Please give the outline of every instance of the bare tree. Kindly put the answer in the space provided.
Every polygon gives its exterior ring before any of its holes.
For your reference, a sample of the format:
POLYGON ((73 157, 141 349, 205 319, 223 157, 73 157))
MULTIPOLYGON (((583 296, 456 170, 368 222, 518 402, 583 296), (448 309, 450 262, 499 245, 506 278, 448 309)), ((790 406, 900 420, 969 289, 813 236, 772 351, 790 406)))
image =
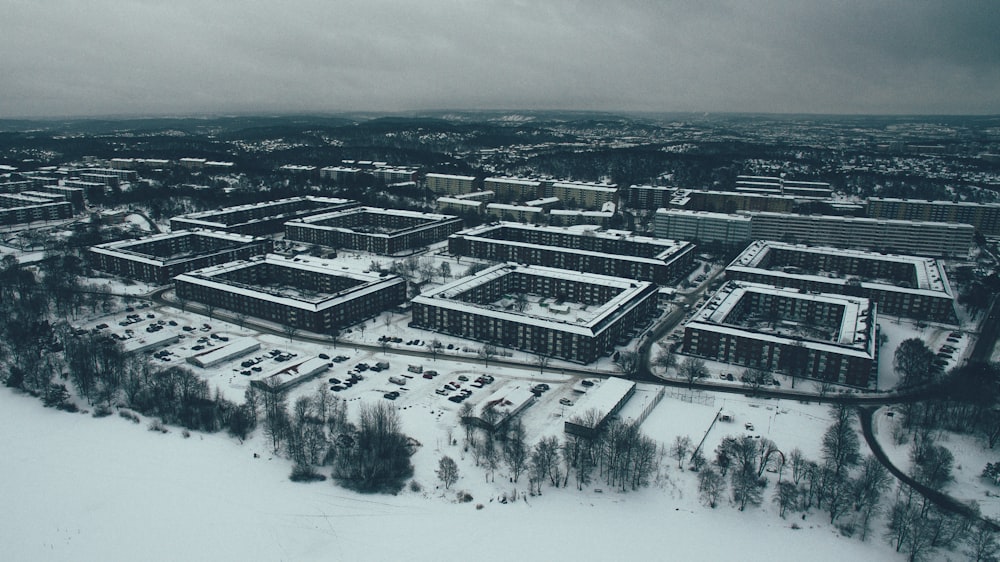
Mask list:
POLYGON ((910 338, 900 343, 894 354, 893 365, 896 372, 902 375, 900 387, 911 387, 931 383, 933 378, 932 363, 934 359, 934 353, 927 346, 924 341, 918 338, 910 338))
POLYGON ((541 375, 545 368, 549 365, 551 361, 551 357, 543 353, 537 353, 534 357, 534 363, 539 367, 539 371, 541 375))
POLYGON ((954 479, 952 473, 954 462, 954 456, 948 449, 933 442, 928 433, 923 433, 914 439, 910 453, 910 457, 914 479, 931 488, 939 490, 954 479))
POLYGON ((478 355, 484 362, 488 369, 489 361, 498 354, 498 348, 493 344, 487 343, 482 346, 478 351, 478 355))
POLYGON ((615 364, 622 373, 625 378, 634 378, 638 370, 640 357, 637 352, 628 350, 618 351, 618 354, 614 361, 615 364))
POLYGON ((665 349, 661 349, 654 360, 654 365, 663 369, 664 369, 664 376, 669 375, 669 370, 677 366, 677 356, 665 349))
POLYGON ((284 334, 288 337, 290 343, 292 341, 295 335, 298 331, 297 327, 289 323, 282 326, 282 330, 284 334))
POLYGON ((436 472, 438 477, 447 489, 458 480, 459 472, 457 465, 451 457, 443 455, 439 461, 439 466, 436 472))
POLYGON ((715 508, 718 504, 725 490, 725 481, 722 475, 716 470, 710 466, 704 466, 698 473, 698 479, 699 483, 698 488, 701 500, 711 508, 715 508))
POLYGON ((787 509, 793 507, 797 504, 799 495, 798 487, 792 482, 785 481, 778 484, 774 497, 774 501, 779 507, 779 516, 784 518, 787 509))
POLYGON ((511 472, 511 477, 516 484, 521 473, 527 465, 529 453, 525 440, 525 431, 520 419, 516 419, 509 426, 508 434, 503 446, 503 457, 511 472))
POLYGON ((772 374, 762 369, 754 368, 748 368, 743 371, 741 379, 745 388, 749 390, 752 395, 756 396, 762 386, 772 383, 772 374))
POLYGON ((432 359, 436 360, 436 356, 441 352, 444 347, 441 341, 435 338, 427 344, 427 348, 431 355, 432 359))
POLYGON ((838 479, 843 476, 845 471, 857 465, 860 460, 860 444, 858 436, 853 427, 853 409, 843 404, 839 404, 831 407, 831 413, 834 420, 823 435, 822 442, 823 461, 838 479))
POLYGON ((692 388, 695 381, 708 377, 708 372, 704 360, 689 356, 682 361, 679 368, 680 375, 688 382, 689 388, 692 388))
POLYGON ((683 460, 692 446, 692 442, 690 437, 677 435, 670 451, 671 456, 677 460, 679 469, 682 467, 683 460))
POLYGON ((890 483, 892 479, 887 470, 873 455, 867 455, 861 465, 861 471, 854 483, 854 506, 859 515, 859 522, 862 542, 866 539, 871 529, 871 521, 878 512, 884 488, 890 483))

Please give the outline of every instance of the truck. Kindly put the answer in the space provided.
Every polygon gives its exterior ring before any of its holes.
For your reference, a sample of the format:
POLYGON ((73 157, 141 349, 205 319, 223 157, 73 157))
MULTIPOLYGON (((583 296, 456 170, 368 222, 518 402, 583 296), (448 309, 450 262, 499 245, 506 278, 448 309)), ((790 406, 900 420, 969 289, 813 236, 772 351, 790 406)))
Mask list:
POLYGON ((396 376, 393 376, 389 377, 389 382, 402 386, 406 384, 407 380, 405 378, 396 376))
POLYGON ((423 373, 423 369, 422 365, 416 365, 410 364, 412 365, 408 365, 407 370, 412 373, 419 374, 423 373))

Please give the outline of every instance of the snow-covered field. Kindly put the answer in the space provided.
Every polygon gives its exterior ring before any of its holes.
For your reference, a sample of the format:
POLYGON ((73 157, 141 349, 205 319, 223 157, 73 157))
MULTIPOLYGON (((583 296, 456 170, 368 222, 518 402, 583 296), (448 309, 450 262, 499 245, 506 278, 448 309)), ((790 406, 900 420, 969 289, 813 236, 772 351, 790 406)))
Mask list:
MULTIPOLYGON (((954 456, 955 460, 953 470, 954 481, 944 487, 944 492, 961 501, 977 503, 985 516, 1000 518, 1000 487, 981 477, 982 472, 988 462, 1000 462, 1000 450, 988 448, 982 438, 948 432, 940 432, 936 435, 935 444, 946 447, 954 456)), ((890 408, 882 408, 876 414, 874 421, 877 438, 894 465, 907 472, 911 472, 910 453, 913 441, 908 439, 903 443, 897 443, 893 437, 893 429, 901 423, 898 416, 889 417, 890 408)))
POLYGON ((193 435, 185 440, 176 428, 164 435, 117 417, 101 419, 43 409, 37 400, 0 391, 0 441, 6 445, 1 460, 0 497, 4 498, 0 523, 7 560, 460 560, 591 560, 595 559, 764 560, 899 560, 887 545, 840 537, 824 523, 822 513, 798 523, 803 529, 794 530, 768 506, 742 513, 725 506, 711 511, 698 504, 691 477, 670 469, 671 484, 662 484, 627 494, 543 488, 544 495, 503 505, 490 500, 498 488, 513 490, 513 484, 490 484, 461 460, 462 477, 450 493, 435 489, 434 465, 442 452, 460 458, 458 446, 441 448, 420 433, 436 424, 414 424, 415 418, 433 419, 425 413, 404 416, 404 427, 424 442, 415 459, 415 479, 424 485, 423 492, 404 491, 397 496, 362 496, 329 483, 297 484, 288 481, 289 462, 268 457, 257 442, 242 444, 222 435, 193 435), (454 503, 454 489, 468 490, 474 497, 473 503, 454 503))

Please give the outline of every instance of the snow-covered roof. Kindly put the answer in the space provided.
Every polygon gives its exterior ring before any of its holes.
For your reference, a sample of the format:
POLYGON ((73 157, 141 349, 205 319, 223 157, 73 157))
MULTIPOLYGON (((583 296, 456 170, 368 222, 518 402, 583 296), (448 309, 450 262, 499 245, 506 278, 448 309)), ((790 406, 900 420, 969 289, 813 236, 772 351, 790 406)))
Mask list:
POLYGON ((134 352, 140 352, 173 343, 179 339, 179 335, 169 330, 164 330, 156 332, 150 333, 142 335, 138 335, 125 341, 123 344, 124 351, 129 353, 134 352))
POLYGON ((518 384, 506 383, 492 393, 488 397, 477 404, 474 410, 474 417, 484 421, 484 412, 489 409, 495 411, 498 415, 494 425, 500 425, 509 417, 515 415, 534 401, 536 397, 527 386, 518 384))
MULTIPOLYGON (((199 223, 211 227, 227 226, 226 223, 216 220, 210 220, 214 217, 220 217, 246 210, 257 209, 264 209, 297 202, 312 202, 318 208, 325 204, 333 206, 354 203, 352 200, 338 198, 311 196, 303 196, 301 197, 293 197, 250 204, 227 207, 220 209, 197 212, 178 216, 173 218, 194 223, 199 223)), ((244 222, 250 223, 273 218, 269 216, 258 219, 250 219, 244 222)))
POLYGON ((329 365, 327 361, 317 357, 313 357, 289 365, 283 366, 263 375, 259 380, 263 381, 267 386, 280 390, 301 382, 315 375, 328 369, 329 365))
POLYGON ((706 211, 682 209, 670 208, 661 208, 656 211, 656 215, 672 215, 696 217, 701 217, 717 219, 722 219, 730 221, 750 223, 751 217, 747 215, 722 213, 706 211))
POLYGON ((256 350, 260 348, 260 343, 255 339, 247 337, 232 338, 230 341, 218 346, 197 353, 187 358, 187 362, 203 367, 209 367, 256 350))
POLYGON ((836 285, 847 284, 848 278, 837 278, 823 275, 790 273, 777 269, 769 269, 762 266, 771 250, 781 250, 812 254, 829 255, 836 255, 865 260, 888 262, 907 265, 912 269, 917 287, 900 287, 888 282, 876 280, 861 280, 862 287, 877 288, 882 290, 903 291, 925 295, 951 297, 952 293, 943 265, 937 259, 915 256, 888 254, 879 254, 857 250, 852 250, 826 247, 758 240, 752 243, 728 266, 727 270, 752 272, 759 271, 772 276, 804 279, 836 285))
MULTIPOLYGON (((458 218, 452 215, 429 213, 397 209, 391 209, 372 207, 355 207, 355 208, 333 211, 301 218, 289 222, 289 224, 305 224, 311 226, 329 226, 320 224, 325 221, 333 220, 350 215, 365 214, 377 214, 399 216, 429 222, 450 220, 458 218)), ((349 227, 332 227, 347 230, 353 230, 349 227)))
POLYGON ((608 414, 620 404, 623 399, 633 392, 636 385, 634 382, 615 377, 610 377, 590 388, 583 397, 579 399, 573 407, 577 415, 572 418, 571 422, 580 425, 584 425, 592 429, 601 423, 608 414), (592 421, 596 424, 592 426, 585 422, 586 412, 594 410, 597 414, 592 421))
MULTIPOLYGON (((267 240, 264 238, 212 230, 192 229, 156 234, 132 240, 125 240, 100 244, 90 248, 91 252, 110 256, 125 257, 133 261, 161 267, 165 265, 189 259, 206 252, 195 252, 179 257, 162 258, 155 255, 141 252, 131 249, 135 247, 177 238, 192 237, 212 238, 222 240, 238 245, 260 243, 267 240)), ((211 253, 233 248, 229 247, 211 251, 211 253)))
MULTIPOLYGON (((570 227, 530 225, 512 222, 500 222, 498 223, 486 224, 461 231, 455 235, 470 238, 479 238, 500 244, 515 245, 528 247, 547 248, 557 247, 564 251, 585 254, 598 255, 604 257, 608 255, 603 252, 595 252, 557 246, 511 241, 489 236, 489 232, 505 229, 559 233, 578 237, 586 235, 609 240, 617 240, 626 239, 631 243, 646 245, 661 249, 651 258, 644 258, 637 256, 616 255, 616 258, 659 263, 681 251, 693 247, 690 242, 637 235, 629 231, 601 231, 590 229, 583 231, 570 227)), ((605 216, 598 211, 591 211, 598 214, 589 216, 605 216)))
POLYGON ((500 264, 482 271, 473 276, 462 278, 428 291, 412 299, 412 304, 421 304, 473 314, 486 315, 497 319, 528 324, 592 337, 610 324, 604 321, 610 317, 620 315, 640 304, 635 296, 654 285, 652 283, 602 275, 578 272, 546 267, 510 264, 500 264), (621 289, 616 295, 595 309, 589 310, 586 318, 565 318, 545 317, 457 300, 463 294, 481 285, 511 274, 533 275, 549 278, 561 278, 573 281, 613 287, 621 289))
POLYGON ((995 208, 1000 207, 1000 203, 982 203, 966 201, 934 200, 907 199, 895 198, 889 198, 869 197, 867 202, 901 203, 923 205, 929 205, 945 207, 995 208))
POLYGON ((476 179, 475 177, 471 176, 456 175, 436 173, 427 173, 425 177, 430 178, 450 179, 457 180, 468 181, 472 181, 476 179))
POLYGON ((750 334, 757 339, 786 343, 801 341, 805 344, 818 346, 827 345, 832 349, 853 349, 860 352, 862 356, 872 356, 874 339, 871 335, 876 322, 874 308, 868 298, 836 294, 820 293, 804 293, 799 290, 782 288, 757 283, 729 281, 720 288, 692 317, 685 326, 711 330, 715 332, 746 335, 750 334), (841 308, 841 319, 834 341, 828 343, 810 339, 788 337, 755 329, 746 328, 729 322, 730 314, 750 292, 786 299, 821 302, 841 308))
POLYGON ((581 182, 556 182, 551 186, 554 188, 561 188, 585 190, 598 192, 613 193, 617 192, 618 188, 616 184, 601 184, 581 182))
POLYGON ((317 312, 357 298, 363 298, 388 286, 406 282, 402 278, 392 275, 384 277, 346 271, 338 269, 323 261, 298 258, 289 258, 269 253, 264 258, 249 261, 241 260, 197 270, 177 276, 174 281, 199 285, 280 304, 310 312, 317 312), (255 267, 263 264, 296 269, 332 276, 354 279, 360 283, 335 293, 321 293, 312 298, 282 294, 276 294, 261 287, 255 287, 217 278, 222 275, 242 268, 255 267))
POLYGON ((526 179, 522 178, 500 177, 488 177, 483 181, 488 182, 514 184, 528 186, 541 186, 541 180, 526 179))

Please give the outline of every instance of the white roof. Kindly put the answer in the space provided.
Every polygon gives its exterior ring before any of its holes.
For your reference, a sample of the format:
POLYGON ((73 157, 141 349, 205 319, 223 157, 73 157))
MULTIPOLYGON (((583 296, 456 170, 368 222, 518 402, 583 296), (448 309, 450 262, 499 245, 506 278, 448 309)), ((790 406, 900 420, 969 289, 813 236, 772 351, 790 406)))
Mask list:
POLYGON ((583 425, 585 414, 592 409, 598 413, 594 420, 598 426, 604 419, 636 386, 634 382, 615 377, 610 377, 590 388, 583 397, 579 399, 573 407, 576 414, 570 421, 575 424, 583 425))
POLYGON ((223 344, 207 350, 199 352, 189 358, 188 361, 193 362, 202 366, 210 366, 250 352, 260 348, 260 343, 255 339, 248 337, 234 338, 223 344))
POLYGON ((322 261, 297 258, 289 258, 269 253, 265 258, 249 261, 241 260, 197 270, 174 277, 176 282, 186 282, 276 303, 310 312, 317 312, 356 298, 361 298, 389 286, 406 282, 402 278, 392 275, 385 277, 351 272, 337 269, 322 261), (355 279, 362 283, 333 294, 323 294, 312 300, 274 294, 263 289, 236 284, 223 280, 215 280, 216 276, 242 268, 257 266, 263 263, 333 276, 355 279))
POLYGON ((847 284, 847 278, 832 278, 827 276, 786 273, 784 271, 760 267, 771 249, 779 249, 805 253, 829 255, 839 255, 861 259, 906 264, 913 268, 916 284, 916 288, 905 288, 886 282, 861 280, 862 287, 877 288, 884 290, 905 291, 931 296, 952 296, 951 291, 943 265, 937 259, 915 256, 888 254, 879 254, 857 250, 840 249, 831 247, 796 245, 780 242, 759 240, 750 244, 726 269, 751 272, 760 271, 773 276, 791 278, 800 278, 832 284, 847 284))
POLYGON ((501 264, 482 271, 473 276, 463 278, 430 290, 412 299, 412 303, 488 316, 502 320, 523 323, 586 336, 591 336, 608 327, 609 323, 603 323, 606 318, 622 313, 640 304, 632 301, 636 294, 650 287, 652 283, 601 275, 584 273, 546 267, 509 264, 501 264), (563 319, 543 317, 504 309, 457 300, 458 296, 478 286, 503 276, 515 273, 567 279, 620 288, 619 293, 595 309, 590 311, 587 320, 570 318, 563 319))

